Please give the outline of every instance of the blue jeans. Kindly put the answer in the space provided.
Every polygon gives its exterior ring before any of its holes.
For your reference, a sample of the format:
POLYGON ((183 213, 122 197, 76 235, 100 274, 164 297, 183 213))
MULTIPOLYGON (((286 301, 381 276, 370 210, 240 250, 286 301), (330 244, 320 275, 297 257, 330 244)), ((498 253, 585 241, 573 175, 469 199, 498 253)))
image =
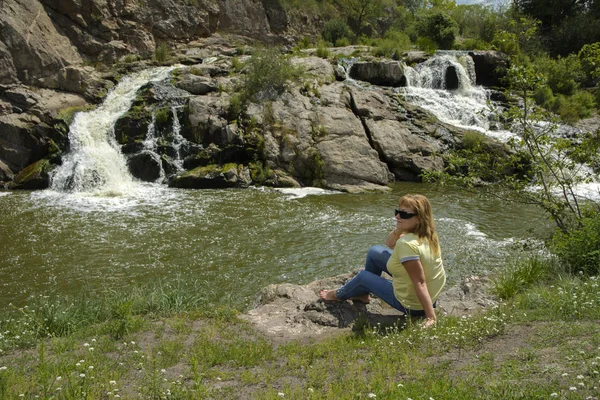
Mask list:
POLYGON ((387 262, 393 252, 390 249, 384 246, 377 245, 370 248, 367 255, 365 266, 365 270, 360 271, 356 276, 335 292, 339 300, 346 300, 353 297, 372 293, 394 308, 408 315, 419 316, 425 316, 424 310, 409 310, 404 308, 394 295, 393 286, 391 281, 380 276, 384 272, 391 275, 387 269, 387 262))

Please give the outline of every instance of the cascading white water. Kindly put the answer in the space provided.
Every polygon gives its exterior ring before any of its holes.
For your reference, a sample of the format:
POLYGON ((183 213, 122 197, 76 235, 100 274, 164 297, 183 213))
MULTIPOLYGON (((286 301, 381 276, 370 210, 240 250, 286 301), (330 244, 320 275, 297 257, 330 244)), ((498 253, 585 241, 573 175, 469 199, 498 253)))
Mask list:
POLYGON ((492 126, 490 122, 496 120, 496 113, 488 106, 489 92, 483 88, 475 85, 476 78, 473 60, 468 54, 459 52, 449 52, 445 53, 439 53, 425 62, 418 65, 414 68, 405 67, 405 72, 407 79, 407 87, 397 89, 407 101, 431 112, 442 121, 457 126, 479 131, 500 140, 505 140, 515 135, 507 131, 491 130, 492 126), (447 90, 446 74, 450 67, 458 80, 456 89, 447 90))
MULTIPOLYGON (((410 67, 405 67, 405 72, 407 79, 407 87, 399 89, 406 101, 419 106, 433 113, 439 120, 456 126, 478 131, 499 140, 504 141, 516 136, 516 133, 505 130, 492 130, 490 122, 496 119, 496 113, 489 105, 489 91, 481 87, 475 86, 476 79, 473 61, 468 54, 459 52, 446 52, 437 54, 424 63, 417 65, 414 69, 410 67), (454 68, 458 81, 458 88, 451 90, 447 90, 446 80, 446 72, 448 68, 454 68)), ((588 178, 590 182, 578 184, 575 189, 579 197, 589 199, 600 199, 600 185, 596 176, 587 166, 577 166, 577 173, 588 178)), ((539 128, 543 130, 546 124, 541 123, 539 128)), ((562 127, 560 131, 568 131, 566 127, 562 127)))
POLYGON ((68 155, 63 158, 63 163, 52 175, 51 189, 58 191, 103 193, 112 194, 120 194, 128 192, 135 186, 135 182, 128 170, 126 161, 115 139, 113 128, 119 117, 129 110, 139 88, 150 81, 160 81, 167 78, 173 67, 163 67, 141 71, 124 78, 108 95, 102 105, 93 111, 77 113, 70 127, 69 137, 71 149, 68 155))

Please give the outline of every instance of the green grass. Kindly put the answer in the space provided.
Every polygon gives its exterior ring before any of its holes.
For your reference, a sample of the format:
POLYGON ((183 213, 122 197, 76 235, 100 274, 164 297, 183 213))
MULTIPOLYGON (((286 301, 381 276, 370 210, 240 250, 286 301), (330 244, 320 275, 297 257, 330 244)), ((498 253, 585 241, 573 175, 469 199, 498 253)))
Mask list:
POLYGON ((83 303, 36 298, 31 306, 3 317, 0 359, 0 398, 44 398, 67 399, 149 398, 199 399, 208 398, 231 399, 430 399, 584 399, 597 396, 600 385, 600 317, 599 278, 582 275, 541 274, 535 271, 555 271, 554 266, 535 259, 521 262, 504 275, 517 274, 513 281, 528 282, 498 307, 466 317, 441 316, 435 328, 422 330, 419 320, 408 320, 402 325, 384 329, 377 326, 318 340, 271 341, 226 308, 201 313, 202 299, 190 294, 191 287, 176 286, 142 289, 125 298, 101 297, 83 303), (129 319, 132 325, 117 338, 112 323, 129 319), (38 332, 23 342, 14 341, 21 328, 38 332), (52 324, 40 322, 53 315, 52 324))

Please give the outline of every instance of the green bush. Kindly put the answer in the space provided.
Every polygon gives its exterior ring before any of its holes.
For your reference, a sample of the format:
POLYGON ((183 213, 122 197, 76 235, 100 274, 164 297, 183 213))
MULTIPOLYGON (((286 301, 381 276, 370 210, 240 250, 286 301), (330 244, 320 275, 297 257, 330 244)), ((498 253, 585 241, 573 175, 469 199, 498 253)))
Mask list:
POLYGON ((335 46, 338 47, 343 47, 350 46, 351 44, 350 40, 348 38, 344 37, 337 40, 336 39, 335 46))
POLYGON ((533 257, 519 260, 498 275, 493 281, 493 285, 492 292, 502 299, 507 300, 524 291, 535 283, 549 276, 551 272, 556 270, 556 266, 552 261, 543 259, 539 257, 535 256, 533 257))
POLYGON ((296 47, 298 48, 296 49, 305 49, 312 48, 313 46, 313 41, 310 37, 304 36, 298 43, 296 47))
POLYGON ((273 99, 284 91, 289 82, 300 78, 301 74, 301 70, 291 64, 290 58, 275 48, 268 49, 258 49, 246 63, 247 73, 243 76, 241 94, 243 101, 250 100, 259 101, 273 99))
POLYGON ((568 57, 554 59, 547 57, 539 57, 534 60, 533 66, 537 72, 542 74, 546 77, 548 86, 551 88, 554 94, 573 95, 581 83, 585 80, 585 76, 579 60, 574 54, 568 57))
POLYGON ((416 42, 417 47, 421 50, 426 52, 430 54, 433 54, 438 48, 438 47, 435 41, 428 37, 419 37, 416 42))
POLYGON ((316 53, 317 57, 324 58, 328 58, 330 54, 330 52, 326 45, 326 43, 322 41, 320 41, 317 48, 316 53))
POLYGON ((560 258, 563 263, 569 267, 572 273, 577 273, 581 272, 586 275, 593 276, 600 274, 600 212, 596 210, 587 212, 585 217, 580 220, 580 227, 567 232, 557 231, 552 238, 549 244, 550 250, 560 258))
POLYGON ((595 100, 593 95, 587 91, 579 90, 572 96, 568 96, 558 95, 550 106, 551 110, 558 114, 563 121, 567 123, 574 123, 581 119, 590 117, 595 106, 595 100))
POLYGON ((155 51, 154 58, 158 63, 162 63, 168 60, 171 56, 169 47, 164 43, 159 43, 156 48, 155 51))
POLYGON ((520 47, 518 38, 516 34, 512 33, 502 30, 496 32, 493 38, 492 43, 494 49, 504 53, 508 55, 514 56, 520 53, 520 47))
POLYGON ((418 31, 421 36, 428 37, 434 41, 440 49, 452 49, 456 37, 458 32, 458 28, 456 22, 449 16, 442 12, 437 12, 430 14, 421 19, 418 26, 418 31))
POLYGON ((351 40, 354 35, 351 29, 343 19, 338 19, 329 20, 326 24, 325 22, 324 28, 322 34, 323 38, 328 42, 332 43, 336 43, 340 39, 347 38, 345 39, 351 40))
POLYGON ((478 39, 469 38, 465 39, 464 39, 461 43, 456 46, 455 47, 459 50, 486 50, 491 48, 491 45, 482 39, 478 39))
POLYGON ((555 101, 554 95, 552 91, 548 86, 544 85, 537 88, 534 93, 534 99, 538 105, 546 108, 551 109, 555 101))
POLYGON ((375 56, 391 58, 398 60, 402 57, 403 53, 411 48, 411 42, 409 37, 405 33, 394 30, 389 30, 387 31, 384 39, 378 41, 375 47, 371 53, 375 56))

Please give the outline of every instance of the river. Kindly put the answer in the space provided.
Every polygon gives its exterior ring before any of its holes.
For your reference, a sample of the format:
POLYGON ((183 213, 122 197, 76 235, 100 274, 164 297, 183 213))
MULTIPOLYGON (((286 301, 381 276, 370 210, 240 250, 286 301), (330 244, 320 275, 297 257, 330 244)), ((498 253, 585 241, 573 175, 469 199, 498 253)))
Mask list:
POLYGON ((542 233, 547 222, 536 209, 483 199, 426 184, 396 183, 389 193, 349 194, 306 190, 297 190, 286 193, 267 188, 252 188, 245 190, 179 190, 156 184, 139 184, 127 194, 114 196, 68 193, 49 190, 36 192, 0 192, 0 209, 4 210, 0 224, 0 311, 10 304, 23 305, 29 296, 41 294, 77 295, 85 292, 126 289, 145 283, 193 280, 215 302, 243 308, 252 303, 260 289, 268 284, 286 282, 300 284, 361 268, 369 246, 381 243, 394 226, 393 213, 398 197, 407 192, 420 192, 431 199, 439 232, 445 264, 452 283, 468 274, 501 270, 518 251, 518 241, 532 236, 531 227, 542 233))

